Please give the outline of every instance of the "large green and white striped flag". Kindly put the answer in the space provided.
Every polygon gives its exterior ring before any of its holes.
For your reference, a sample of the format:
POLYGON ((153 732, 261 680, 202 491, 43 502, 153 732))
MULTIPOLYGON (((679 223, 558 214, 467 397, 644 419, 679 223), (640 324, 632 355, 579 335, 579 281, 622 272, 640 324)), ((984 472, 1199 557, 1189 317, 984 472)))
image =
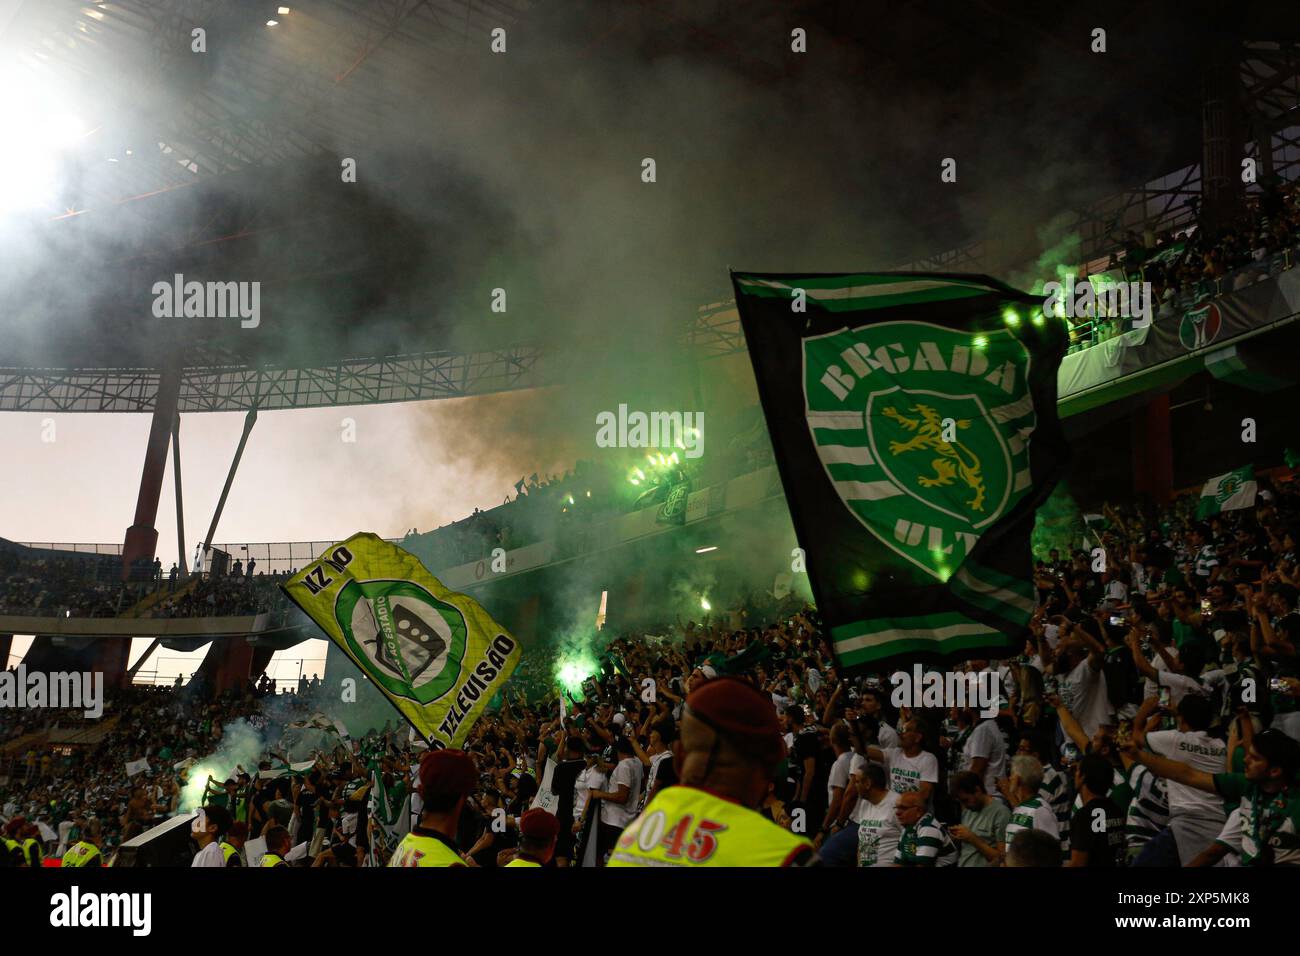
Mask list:
POLYGON ((1197 510, 1197 517, 1203 519, 1227 511, 1254 507, 1257 494, 1257 484, 1255 480, 1253 466, 1247 466, 1240 469, 1209 479, 1203 487, 1197 510))
POLYGON ((829 629, 841 667, 850 669, 921 658, 944 660, 975 657, 1005 649, 1022 632, 1035 606, 1029 539, 1036 507, 1048 496, 1069 453, 1056 418, 1056 374, 1067 336, 1063 322, 1042 318, 1040 302, 984 276, 921 274, 789 275, 732 274, 738 305, 785 491, 819 609, 829 629))

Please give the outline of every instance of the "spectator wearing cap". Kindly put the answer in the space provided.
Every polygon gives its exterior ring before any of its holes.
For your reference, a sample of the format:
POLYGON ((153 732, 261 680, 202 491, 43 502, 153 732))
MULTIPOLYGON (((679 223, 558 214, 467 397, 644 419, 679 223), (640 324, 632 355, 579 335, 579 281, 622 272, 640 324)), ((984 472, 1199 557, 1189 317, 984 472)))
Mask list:
POLYGON ((683 712, 680 737, 674 744, 674 761, 681 784, 661 790, 624 832, 609 862, 609 866, 781 866, 808 862, 815 857, 811 843, 764 818, 758 811, 785 751, 777 716, 769 695, 735 678, 717 678, 697 688, 688 696, 683 712))
POLYGON ((525 812, 519 820, 519 840, 518 851, 514 859, 507 863, 505 867, 543 867, 551 861, 554 852, 559 831, 559 822, 555 816, 538 806, 525 812))
POLYGON ((404 836, 395 851, 389 865, 393 867, 464 866, 468 862, 454 841, 467 797, 478 784, 478 772, 473 758, 460 749, 430 750, 422 757, 419 767, 419 788, 423 804, 420 823, 404 836))

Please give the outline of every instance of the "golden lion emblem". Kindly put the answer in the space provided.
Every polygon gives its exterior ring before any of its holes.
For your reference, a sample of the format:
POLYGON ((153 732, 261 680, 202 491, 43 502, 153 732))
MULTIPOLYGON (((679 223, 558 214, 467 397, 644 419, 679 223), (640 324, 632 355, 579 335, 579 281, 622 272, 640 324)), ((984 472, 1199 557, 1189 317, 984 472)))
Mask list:
MULTIPOLYGON (((986 492, 978 457, 959 441, 945 441, 942 437, 943 430, 941 419, 936 409, 918 403, 912 410, 914 417, 901 413, 893 407, 885 407, 881 414, 894 420, 911 432, 916 432, 915 436, 905 441, 890 441, 889 450, 894 456, 917 449, 935 451, 940 456, 932 460, 933 476, 923 476, 918 479, 919 484, 926 488, 951 485, 958 476, 974 493, 974 497, 965 504, 974 511, 983 511, 986 492)), ((971 423, 969 419, 955 420, 956 429, 968 429, 971 423)))

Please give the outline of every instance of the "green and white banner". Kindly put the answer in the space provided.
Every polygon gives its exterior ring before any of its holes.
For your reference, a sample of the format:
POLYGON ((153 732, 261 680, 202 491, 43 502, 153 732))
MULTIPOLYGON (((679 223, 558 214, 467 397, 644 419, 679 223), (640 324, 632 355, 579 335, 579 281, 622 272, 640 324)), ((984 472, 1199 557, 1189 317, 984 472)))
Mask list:
POLYGON ((1253 466, 1247 466, 1240 469, 1209 479, 1203 487, 1197 511, 1198 518, 1206 518, 1227 511, 1255 507, 1257 492, 1257 484, 1255 480, 1253 466))
POLYGON ((1034 610, 1029 541, 1035 508, 1049 494, 1068 456, 1056 416, 1056 375, 1066 338, 1064 322, 1042 317, 1039 301, 982 276, 902 274, 792 276, 733 274, 739 309, 785 491, 819 608, 829 626, 842 667, 880 665, 894 657, 969 658, 1007 648, 1034 610))

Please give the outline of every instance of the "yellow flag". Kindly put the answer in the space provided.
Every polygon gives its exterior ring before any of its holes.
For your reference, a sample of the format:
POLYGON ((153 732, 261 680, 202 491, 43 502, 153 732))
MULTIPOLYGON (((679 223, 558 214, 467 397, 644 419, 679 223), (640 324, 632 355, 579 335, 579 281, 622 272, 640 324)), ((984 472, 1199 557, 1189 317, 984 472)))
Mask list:
POLYGON ((371 533, 361 533, 327 549, 324 556, 290 579, 282 588, 361 669, 433 747, 459 748, 490 699, 513 672, 521 655, 518 643, 471 597, 448 590, 413 555, 371 533))

